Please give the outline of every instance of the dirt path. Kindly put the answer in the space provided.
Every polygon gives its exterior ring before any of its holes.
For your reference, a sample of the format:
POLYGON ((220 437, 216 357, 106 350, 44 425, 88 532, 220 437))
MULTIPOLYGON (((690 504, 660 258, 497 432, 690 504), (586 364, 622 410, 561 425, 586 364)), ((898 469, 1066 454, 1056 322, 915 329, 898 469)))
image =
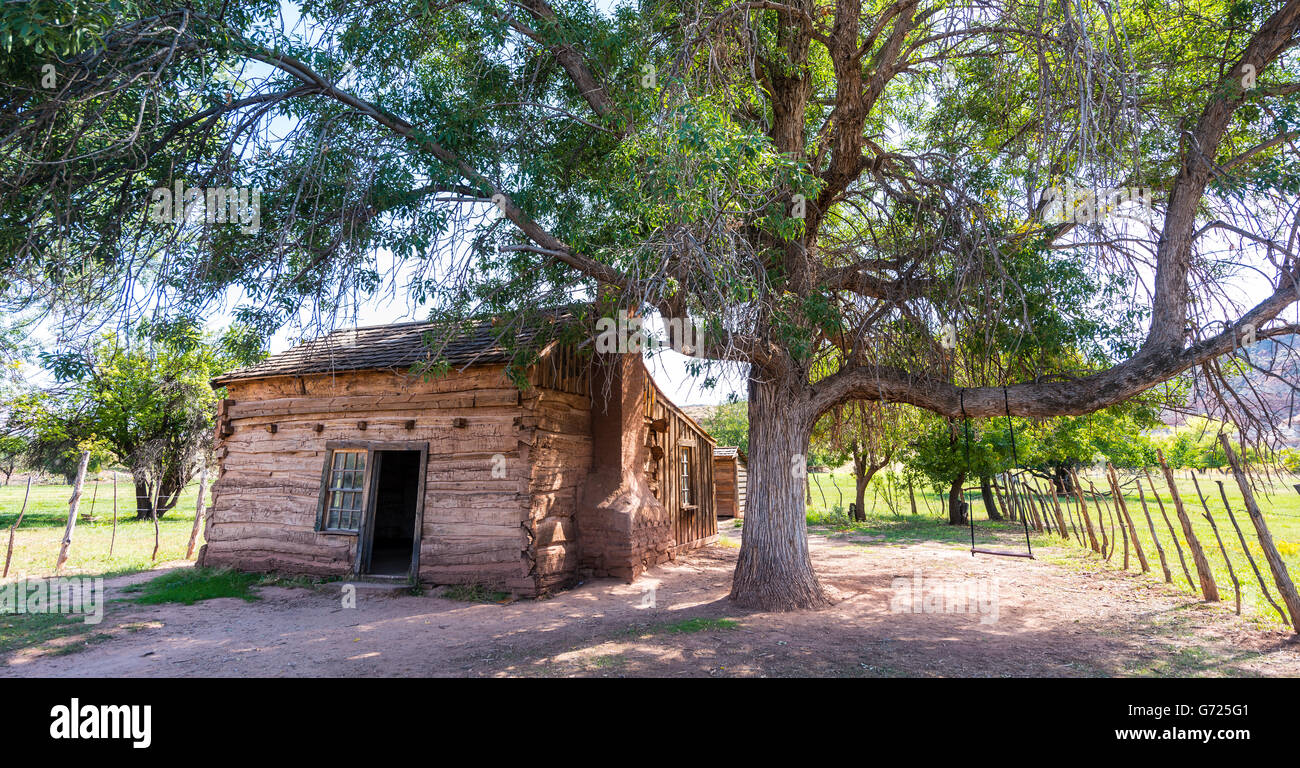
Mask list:
POLYGON ((1223 608, 1205 605, 1141 579, 1013 558, 972 558, 958 547, 936 543, 890 544, 875 540, 810 536, 816 568, 840 601, 824 611, 779 614, 740 611, 726 600, 739 532, 726 525, 725 543, 658 568, 634 586, 600 579, 546 600, 499 604, 469 604, 436 597, 359 592, 355 609, 342 608, 337 583, 310 589, 263 588, 261 601, 213 600, 190 606, 111 603, 104 622, 79 638, 59 640, 12 654, 0 668, 0 676, 786 676, 905 676, 1300 675, 1300 649, 1283 631, 1262 631, 1223 608), (975 612, 925 612, 950 606, 975 612))

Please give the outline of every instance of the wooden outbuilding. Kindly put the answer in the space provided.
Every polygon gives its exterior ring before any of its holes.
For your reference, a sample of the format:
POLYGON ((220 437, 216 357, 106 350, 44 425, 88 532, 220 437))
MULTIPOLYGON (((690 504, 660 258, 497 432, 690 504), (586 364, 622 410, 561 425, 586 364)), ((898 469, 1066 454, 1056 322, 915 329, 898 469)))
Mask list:
POLYGON ((494 341, 490 323, 448 345, 442 353, 451 373, 420 377, 410 369, 427 358, 427 323, 408 323, 335 332, 212 381, 228 393, 219 406, 216 449, 220 468, 200 563, 249 570, 415 581, 426 584, 472 584, 532 597, 592 576, 632 580, 649 567, 717 539, 712 456, 716 441, 661 393, 637 354, 599 356, 594 362, 555 342, 542 351, 522 390, 506 376, 507 353, 494 341))
POLYGON ((717 446, 713 451, 715 491, 718 517, 730 517, 743 518, 746 504, 747 482, 747 459, 743 451, 734 446, 717 446))

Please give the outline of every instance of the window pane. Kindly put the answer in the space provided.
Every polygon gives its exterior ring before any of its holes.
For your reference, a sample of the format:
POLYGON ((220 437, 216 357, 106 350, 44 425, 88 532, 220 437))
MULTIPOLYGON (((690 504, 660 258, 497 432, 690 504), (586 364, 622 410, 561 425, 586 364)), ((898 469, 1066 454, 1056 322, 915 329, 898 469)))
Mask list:
POLYGON ((330 474, 328 488, 327 508, 325 512, 325 527, 332 530, 358 530, 362 503, 366 451, 356 450, 339 450, 334 452, 330 460, 330 474))

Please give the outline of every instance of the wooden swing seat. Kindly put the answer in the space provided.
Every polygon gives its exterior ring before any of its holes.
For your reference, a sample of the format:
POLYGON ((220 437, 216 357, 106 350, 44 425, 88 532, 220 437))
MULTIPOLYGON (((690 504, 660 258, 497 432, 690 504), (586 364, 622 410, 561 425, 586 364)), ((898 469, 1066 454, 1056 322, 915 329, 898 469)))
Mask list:
POLYGON ((1030 553, 1026 553, 978 548, 972 547, 970 550, 972 555, 981 554, 997 556, 1016 557, 1031 559, 1037 559, 1030 553))

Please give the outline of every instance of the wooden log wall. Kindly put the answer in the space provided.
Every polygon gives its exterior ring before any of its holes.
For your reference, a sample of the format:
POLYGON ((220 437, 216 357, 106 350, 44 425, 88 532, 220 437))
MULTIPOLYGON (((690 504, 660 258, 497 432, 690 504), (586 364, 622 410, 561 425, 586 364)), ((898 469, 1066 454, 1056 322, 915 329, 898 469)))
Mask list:
POLYGON ((546 389, 531 391, 525 401, 524 426, 531 431, 531 444, 527 447, 526 459, 530 467, 529 483, 530 509, 525 529, 531 541, 530 568, 538 593, 544 593, 569 584, 575 578, 579 559, 578 533, 575 518, 584 485, 590 473, 592 464, 591 403, 588 397, 546 389))
MULTIPOLYGON (((504 366, 479 366, 428 381, 397 371, 368 371, 233 381, 219 406, 217 455, 220 463, 203 562, 207 565, 328 575, 349 574, 356 559, 358 536, 314 530, 328 442, 428 444, 418 576, 422 582, 479 584, 529 597, 569 584, 576 577, 580 546, 575 518, 592 465, 590 370, 569 348, 553 347, 530 372, 531 387, 522 393, 505 377, 504 366)), ((651 487, 672 516, 672 551, 706 545, 717 535, 711 438, 647 379, 644 419, 651 450, 645 469, 651 487), (682 449, 693 449, 692 505, 681 505, 679 468, 682 449)))
POLYGON ((537 583, 529 560, 532 474, 528 463, 535 427, 526 425, 520 392, 505 378, 502 366, 481 366, 427 382, 401 373, 375 371, 230 382, 219 431, 228 432, 217 447, 222 472, 214 486, 214 502, 204 563, 253 570, 276 570, 320 574, 347 574, 356 555, 357 536, 315 532, 314 527, 327 441, 423 442, 428 444, 419 575, 421 581, 435 583, 476 583, 526 594, 536 593, 537 583))

